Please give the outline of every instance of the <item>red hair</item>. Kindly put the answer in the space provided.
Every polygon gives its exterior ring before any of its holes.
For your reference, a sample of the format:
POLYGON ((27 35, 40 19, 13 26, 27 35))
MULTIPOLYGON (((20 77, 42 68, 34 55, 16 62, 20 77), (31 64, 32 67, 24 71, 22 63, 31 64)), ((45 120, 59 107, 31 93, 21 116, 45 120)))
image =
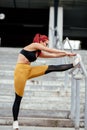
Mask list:
POLYGON ((40 43, 41 40, 43 42, 49 39, 48 38, 46 35, 42 35, 38 33, 37 33, 33 39, 34 44, 35 42, 40 43))

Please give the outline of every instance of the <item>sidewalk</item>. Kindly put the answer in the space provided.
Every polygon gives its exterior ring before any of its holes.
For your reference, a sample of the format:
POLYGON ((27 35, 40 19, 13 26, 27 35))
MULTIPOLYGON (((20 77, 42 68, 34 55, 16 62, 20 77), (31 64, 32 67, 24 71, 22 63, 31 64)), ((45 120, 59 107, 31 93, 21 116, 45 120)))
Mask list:
MULTIPOLYGON (((20 130, 75 130, 75 128, 71 128, 57 127, 36 127, 32 126, 34 127, 30 126, 20 126, 20 130)), ((13 126, 2 126, 4 125, 0 126, 0 130, 13 130, 12 127, 13 126)), ((84 130, 84 128, 80 128, 79 130, 84 130)))

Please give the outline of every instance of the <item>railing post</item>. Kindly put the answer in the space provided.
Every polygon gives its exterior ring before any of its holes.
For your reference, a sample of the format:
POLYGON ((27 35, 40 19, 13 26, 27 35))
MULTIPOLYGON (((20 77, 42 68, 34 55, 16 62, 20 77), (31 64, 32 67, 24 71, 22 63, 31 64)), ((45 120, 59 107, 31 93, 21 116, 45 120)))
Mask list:
POLYGON ((75 101, 76 95, 76 81, 73 77, 72 75, 71 80, 71 110, 70 117, 74 122, 75 116, 75 108, 76 102, 75 104, 76 99, 75 101))
POLYGON ((73 71, 71 71, 72 77, 71 91, 71 118, 74 122, 75 130, 79 130, 80 122, 80 80, 82 79, 82 75, 78 74, 80 73, 74 74, 73 75, 73 71))
POLYGON ((87 130, 87 72, 85 68, 83 63, 81 61, 80 64, 82 70, 85 77, 85 113, 84 117, 85 119, 84 118, 85 122, 84 120, 85 124, 84 123, 85 127, 84 125, 85 129, 86 130, 87 130))
POLYGON ((79 130, 80 120, 80 82, 81 78, 75 78, 76 82, 76 102, 75 102, 76 104, 75 107, 76 105, 75 110, 75 130, 79 130))
POLYGON ((85 130, 87 130, 87 77, 85 77, 85 130))

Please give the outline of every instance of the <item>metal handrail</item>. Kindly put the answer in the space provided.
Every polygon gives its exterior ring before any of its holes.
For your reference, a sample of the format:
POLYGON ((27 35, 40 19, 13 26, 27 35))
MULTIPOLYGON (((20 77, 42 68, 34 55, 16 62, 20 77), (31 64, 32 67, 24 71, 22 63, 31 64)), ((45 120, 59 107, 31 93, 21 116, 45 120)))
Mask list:
MULTIPOLYGON (((75 125, 75 130, 79 130, 80 118, 80 83, 81 77, 77 78, 76 78, 74 74, 73 76, 73 71, 77 68, 75 68, 71 70, 72 78, 71 94, 71 115, 70 115, 72 120, 74 121, 75 125)), ((66 41, 67 41, 70 48, 71 52, 73 52, 73 49, 71 45, 68 37, 65 37, 67 38, 63 41, 63 45, 64 45, 66 41)), ((65 84, 67 84, 66 81, 67 83, 69 79, 68 76, 68 71, 66 71, 65 74, 65 84)), ((82 66, 83 70, 86 74, 84 67, 83 68, 82 66)), ((81 62, 81 67, 82 65, 82 64, 81 62)))
MULTIPOLYGON (((80 90, 80 79, 81 81, 82 77, 74 77, 76 76, 72 74, 72 83, 71 90, 72 91, 71 94, 71 99, 72 97, 71 102, 71 117, 74 121, 75 118, 75 129, 79 129, 80 115, 80 94, 79 96, 80 90), (75 98, 75 100, 72 99, 75 98), (75 111, 76 113, 77 114, 74 113, 75 111)), ((85 127, 84 125, 85 129, 86 130, 87 130, 87 72, 84 65, 82 61, 81 60, 79 64, 80 66, 80 70, 79 68, 80 73, 84 75, 85 77, 85 122, 84 120, 85 123, 85 127)), ((66 37, 65 41, 67 41, 70 47, 71 51, 72 53, 73 51, 73 49, 69 41, 68 37, 66 37)), ((71 72, 72 73, 74 73, 72 72, 76 69, 72 69, 71 72)))
MULTIPOLYGON (((71 95, 71 99, 72 97, 71 102, 71 118, 74 122, 75 119, 75 129, 78 130, 79 130, 80 115, 80 95, 79 97, 80 89, 80 81, 82 78, 83 77, 78 77, 75 75, 73 75, 74 68, 72 72, 71 70, 72 78, 72 83, 73 85, 71 87, 71 92, 72 90, 71 95)), ((85 76, 85 122, 84 120, 85 123, 85 127, 84 125, 85 129, 86 130, 87 130, 87 72, 84 65, 82 61, 80 61, 79 66, 80 67, 79 71, 81 74, 85 76)))
MULTIPOLYGON (((72 118, 75 122, 75 129, 79 130, 77 129, 79 129, 80 115, 80 96, 79 98, 80 90, 80 83, 81 77, 77 78, 76 79, 75 75, 72 75, 72 79, 71 94, 71 120, 72 118), (75 113, 76 111, 76 115, 75 113)), ((87 74, 86 70, 82 61, 80 63, 80 67, 79 71, 81 69, 82 72, 79 72, 85 76, 85 130, 87 130, 87 74)), ((61 48, 64 49, 63 46, 65 43, 67 41, 70 48, 71 52, 73 52, 73 49, 69 41, 69 39, 67 36, 66 39, 62 42, 60 41, 59 34, 57 37, 59 41, 56 41, 62 43, 61 48)), ((65 84, 68 84, 66 82, 68 82, 68 73, 66 70, 65 74, 65 84)), ((71 73, 74 73, 72 72, 76 69, 72 69, 71 73)), ((56 28, 52 30, 53 32, 56 28)))
POLYGON ((76 76, 76 74, 73 74, 73 70, 71 73, 72 74, 72 78, 71 82, 72 80, 71 91, 71 115, 70 115, 72 120, 74 121, 75 126, 75 130, 79 130, 80 118, 80 80, 83 78, 80 76, 76 76))

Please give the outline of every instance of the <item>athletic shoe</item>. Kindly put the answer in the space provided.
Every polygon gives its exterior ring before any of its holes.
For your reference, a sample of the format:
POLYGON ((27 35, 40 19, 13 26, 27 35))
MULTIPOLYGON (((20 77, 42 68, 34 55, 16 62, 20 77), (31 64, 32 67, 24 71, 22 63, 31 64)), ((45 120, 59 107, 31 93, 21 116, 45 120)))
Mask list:
POLYGON ((81 56, 78 54, 77 53, 75 60, 73 62, 73 66, 76 67, 78 66, 81 60, 81 56))
POLYGON ((78 54, 77 53, 75 60, 73 62, 73 67, 69 72, 69 74, 71 74, 75 75, 78 71, 80 68, 81 56, 78 54))
POLYGON ((14 121, 13 124, 13 128, 14 130, 18 130, 19 126, 18 125, 18 121, 14 121))

